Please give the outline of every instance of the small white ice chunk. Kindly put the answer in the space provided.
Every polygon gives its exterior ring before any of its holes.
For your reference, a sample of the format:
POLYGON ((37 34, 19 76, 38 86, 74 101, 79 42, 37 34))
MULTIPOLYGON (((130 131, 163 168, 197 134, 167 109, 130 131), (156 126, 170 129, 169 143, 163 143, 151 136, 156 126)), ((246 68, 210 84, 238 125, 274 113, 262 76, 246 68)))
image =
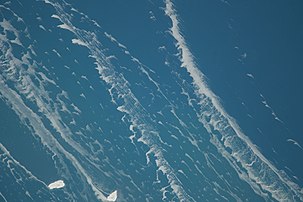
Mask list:
POLYGON ((116 190, 110 194, 106 199, 108 200, 106 201, 115 202, 117 199, 117 190, 116 190))
POLYGON ((82 46, 87 46, 86 43, 79 39, 72 39, 72 43, 75 44, 82 46))
POLYGON ((63 180, 59 180, 57 181, 56 181, 52 183, 51 182, 48 186, 49 189, 57 189, 61 188, 65 186, 65 184, 63 180))

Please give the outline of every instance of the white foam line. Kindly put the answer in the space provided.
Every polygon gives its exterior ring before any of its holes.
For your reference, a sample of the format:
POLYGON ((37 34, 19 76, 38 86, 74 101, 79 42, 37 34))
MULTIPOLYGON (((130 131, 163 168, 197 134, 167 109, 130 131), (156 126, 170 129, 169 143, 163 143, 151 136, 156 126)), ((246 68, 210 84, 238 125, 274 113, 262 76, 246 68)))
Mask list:
POLYGON ((3 151, 5 155, 9 157, 11 161, 19 167, 23 169, 30 177, 31 178, 41 183, 45 186, 47 186, 46 183, 45 183, 41 180, 39 179, 34 175, 27 169, 15 159, 11 156, 10 152, 6 149, 4 145, 0 143, 0 150, 2 150, 3 151))
POLYGON ((52 51, 60 58, 63 57, 61 55, 57 50, 53 49, 52 51))
MULTIPOLYGON (((46 116, 55 130, 59 133, 64 140, 81 154, 86 154, 84 155, 89 156, 89 154, 76 142, 70 137, 72 137, 72 133, 70 130, 62 120, 57 111, 57 109, 51 109, 50 106, 43 101, 45 99, 50 103, 51 103, 51 99, 48 94, 46 90, 44 89, 43 85, 39 85, 39 87, 36 86, 29 75, 25 74, 21 69, 19 73, 22 79, 18 80, 22 82, 16 82, 16 87, 22 94, 26 95, 27 99, 31 100, 36 103, 40 110, 40 112, 43 112, 44 116, 46 116)), ((15 66, 11 66, 16 68, 20 65, 13 64, 15 66)), ((39 82, 40 80, 35 76, 37 75, 31 75, 35 77, 39 82)), ((45 74, 42 78, 46 78, 45 74)), ((47 80, 42 81, 47 83, 47 80)), ((13 59, 13 57, 10 58, 13 59)), ((42 74, 41 72, 40 75, 42 74)))
POLYGON ((127 50, 126 46, 117 41, 112 35, 107 33, 108 32, 104 32, 105 36, 111 40, 112 42, 116 43, 119 47, 124 49, 127 50))
POLYGON ((14 12, 9 8, 2 5, 0 5, 0 9, 1 8, 5 9, 11 12, 16 19, 17 17, 17 21, 19 22, 23 22, 24 24, 24 20, 20 17, 14 12))
MULTIPOLYGON (((179 51, 180 56, 181 66, 185 68, 192 78, 196 96, 200 98, 201 102, 199 103, 202 105, 213 106, 212 112, 218 112, 212 116, 217 119, 226 126, 230 126, 231 133, 228 133, 220 127, 221 128, 215 128, 226 138, 233 135, 241 145, 247 150, 249 155, 256 156, 259 160, 264 172, 265 178, 260 178, 257 168, 253 168, 245 166, 246 157, 239 156, 234 153, 233 157, 237 159, 241 165, 248 173, 248 177, 239 176, 250 184, 257 184, 264 190, 269 191, 276 200, 286 199, 291 200, 295 197, 297 197, 303 200, 303 191, 299 186, 290 180, 288 176, 280 171, 267 159, 266 159, 249 139, 248 137, 243 134, 240 128, 232 117, 229 116, 220 103, 216 95, 210 90, 205 81, 205 77, 204 76, 195 63, 192 55, 179 28, 179 20, 171 0, 166 0, 165 14, 172 20, 171 35, 176 39, 176 46, 179 51)), ((210 133, 212 133, 208 125, 209 123, 201 117, 200 120, 210 133)), ((229 148, 235 152, 239 149, 233 142, 230 142, 229 148)), ((228 158, 225 154, 224 157, 228 158)))
MULTIPOLYGON (((33 183, 33 181, 38 182, 37 185, 41 187, 38 189, 42 192, 48 192, 44 194, 48 194, 52 197, 50 199, 54 200, 55 195, 54 197, 53 193, 47 191, 46 186, 46 185, 43 181, 39 179, 28 170, 12 156, 11 155, 9 151, 0 143, 0 157, 2 165, 0 165, 3 169, 5 165, 10 172, 6 172, 6 175, 15 179, 15 181, 29 198, 32 200, 34 200, 31 195, 29 191, 27 191, 28 187, 27 188, 28 183, 33 183)), ((36 190, 32 190, 34 195, 35 191, 36 190)), ((6 200, 4 196, 2 197, 6 200)), ((5 168, 4 171, 5 173, 5 168)))
POLYGON ((151 122, 148 114, 144 108, 131 91, 129 87, 129 84, 122 74, 118 74, 115 70, 114 66, 107 60, 105 55, 102 52, 102 47, 95 34, 75 27, 70 20, 69 15, 64 10, 59 3, 51 3, 56 10, 58 15, 65 25, 72 29, 71 32, 75 34, 78 39, 86 43, 91 55, 91 58, 95 59, 96 68, 102 80, 109 85, 109 92, 112 98, 113 103, 119 103, 115 101, 122 101, 125 103, 116 109, 128 115, 130 119, 131 124, 140 130, 142 135, 138 140, 148 146, 156 158, 156 162, 158 169, 162 171, 167 178, 171 188, 180 201, 195 201, 192 197, 187 194, 180 181, 177 177, 174 171, 164 157, 160 143, 160 136, 153 126, 148 124, 151 122))
POLYGON ((143 73, 154 86, 156 86, 157 90, 165 99, 170 105, 173 105, 167 97, 163 92, 160 87, 160 84, 153 79, 149 72, 151 72, 155 74, 155 72, 151 69, 145 65, 137 58, 133 56, 126 46, 121 44, 118 40, 111 35, 106 32, 105 33, 106 37, 108 37, 112 42, 116 44, 121 48, 123 49, 125 54, 129 56, 133 62, 137 63, 139 66, 138 65, 139 70, 143 73))
MULTIPOLYGON (((73 135, 71 130, 62 120, 58 111, 57 106, 53 102, 44 86, 50 83, 58 87, 56 83, 41 72, 35 72, 35 68, 33 66, 37 65, 35 60, 33 65, 28 61, 31 60, 28 52, 22 57, 22 61, 14 57, 12 52, 12 48, 9 44, 9 47, 2 46, 3 52, 6 52, 6 57, 9 62, 9 69, 5 70, 4 73, 7 73, 7 77, 15 83, 15 87, 29 100, 36 104, 40 112, 43 112, 43 115, 50 121, 52 126, 61 136, 64 140, 76 150, 79 154, 87 156, 87 161, 91 155, 78 143, 72 139, 73 135), (28 71, 24 71, 21 67, 18 72, 18 67, 24 65, 29 67, 28 71), (40 85, 36 86, 34 81, 38 81, 40 85), (52 103, 56 106, 53 107, 48 103, 52 103), (39 74, 42 80, 36 75, 39 74)), ((11 22, 6 21, 5 26, 8 30, 12 30, 16 29, 9 23, 11 22)), ((78 112, 80 113, 80 111, 74 104, 70 105, 78 112)), ((59 103, 63 104, 61 108, 67 108, 63 101, 59 103)), ((2 37, 1 42, 7 40, 7 38, 2 37)), ((65 92, 67 100, 69 98, 65 92)), ((16 36, 19 36, 18 32, 16 36)))
POLYGON ((4 202, 8 202, 7 201, 3 194, 0 192, 0 196, 3 198, 4 202))
MULTIPOLYGON (((34 131, 41 139, 41 142, 55 154, 58 156, 61 156, 60 153, 63 153, 66 158, 70 160, 70 161, 74 166, 77 170, 79 174, 80 172, 85 178, 87 182, 91 187, 98 199, 103 201, 107 198, 95 186, 91 177, 87 174, 85 170, 74 156, 63 148, 61 144, 53 137, 51 133, 47 130, 42 122, 41 118, 25 105, 21 98, 16 92, 9 88, 4 84, 3 76, 0 76, 0 89, 1 97, 5 98, 15 112, 25 124, 27 119, 30 126, 34 131)), ((44 182, 45 186, 48 186, 45 184, 44 182)))
MULTIPOLYGON (((65 156, 73 165, 81 177, 85 179, 94 192, 98 199, 103 200, 106 198, 95 185, 95 183, 81 164, 72 154, 65 150, 46 127, 45 127, 41 116, 33 111, 24 103, 23 98, 36 104, 40 111, 51 123, 51 125, 72 148, 78 151, 79 155, 85 155, 86 159, 85 160, 93 164, 97 168, 96 164, 91 161, 92 157, 78 143, 71 139, 72 135, 71 131, 62 120, 58 112, 57 103, 53 102, 44 86, 54 81, 49 79, 41 72, 39 73, 35 72, 36 62, 34 61, 34 65, 28 60, 32 60, 29 56, 25 57, 22 57, 22 61, 14 57, 11 45, 9 44, 6 36, 2 35, 1 34, 0 43, 1 51, 6 53, 5 56, 1 56, 1 64, 0 87, 0 95, 5 101, 12 108, 22 121, 41 141, 50 151, 60 157, 60 161, 65 168, 69 170, 64 162, 63 156, 65 156), (5 82, 10 80, 15 86, 8 86, 5 82), (24 70, 23 65, 28 67, 28 69, 24 70), (42 80, 36 75, 39 74, 42 80), (38 88, 36 82, 38 82, 38 88)), ((8 20, 5 24, 0 24, 2 26, 9 30, 13 30, 14 28, 8 20)), ((75 110, 80 111, 75 105, 74 106, 75 110)), ((70 174, 65 173, 67 176, 72 178, 70 174)), ((18 32, 15 36, 19 37, 18 32)), ((63 108, 67 108, 66 106, 62 106, 63 108)))
POLYGON ((263 105, 271 111, 271 114, 275 120, 279 121, 280 123, 284 124, 284 123, 276 114, 273 109, 267 102, 265 98, 261 93, 260 96, 262 99, 262 101, 261 101, 263 105))
MULTIPOLYGON (((206 160, 206 162, 209 168, 215 172, 219 179, 221 179, 224 184, 225 184, 227 189, 221 189, 222 191, 227 193, 231 195, 232 197, 236 199, 236 201, 243 201, 236 195, 237 194, 232 192, 231 188, 233 188, 230 183, 226 180, 224 178, 216 169, 213 162, 210 157, 207 153, 204 153, 204 156, 206 160)), ((219 161, 219 159, 217 159, 214 155, 210 153, 211 155, 219 161)), ((212 182, 212 184, 217 184, 216 182, 212 182)))

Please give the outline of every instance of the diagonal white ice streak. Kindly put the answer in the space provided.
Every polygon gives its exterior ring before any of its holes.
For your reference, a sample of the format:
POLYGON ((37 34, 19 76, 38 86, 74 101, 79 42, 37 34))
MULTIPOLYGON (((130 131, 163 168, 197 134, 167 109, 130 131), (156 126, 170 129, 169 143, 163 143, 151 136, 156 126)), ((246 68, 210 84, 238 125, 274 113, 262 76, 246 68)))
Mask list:
POLYGON ((0 192, 0 194, 1 198, 5 201, 3 202, 7 202, 7 200, 4 195, 0 192))
MULTIPOLYGON (((4 82, 4 78, 0 75, 0 93, 1 97, 7 100, 15 112, 24 123, 33 130, 34 133, 40 138, 42 143, 53 153, 60 158, 62 154, 71 162, 76 169, 85 179, 95 193, 98 199, 103 200, 107 199, 99 190, 99 189, 94 186, 93 181, 79 162, 73 155, 63 148, 63 147, 52 135, 48 129, 46 129, 40 117, 35 113, 23 102, 21 97, 13 90, 8 87, 4 82)), ((65 169, 69 170, 67 167, 65 169)))
POLYGON ((139 141, 143 143, 149 147, 149 151, 148 154, 153 154, 156 159, 156 164, 158 168, 167 178, 173 193, 177 196, 179 201, 195 201, 186 191, 183 187, 182 183, 178 178, 173 169, 165 158, 161 146, 161 139, 158 132, 154 126, 147 112, 132 92, 127 81, 122 74, 117 73, 114 66, 110 62, 103 53, 103 49, 101 44, 98 40, 95 33, 78 28, 71 22, 72 17, 66 12, 61 4, 55 1, 45 0, 45 2, 53 6, 57 12, 56 15, 59 16, 60 20, 63 24, 58 27, 72 32, 77 38, 77 43, 84 47, 87 47, 90 53, 90 57, 94 59, 96 67, 101 79, 109 86, 108 90, 111 96, 113 103, 120 104, 116 109, 128 115, 132 126, 139 130, 141 134, 139 141))
MULTIPOLYGON (((25 185, 26 183, 35 181, 36 182, 41 186, 40 191, 47 191, 46 186, 47 186, 43 181, 39 179, 34 175, 24 166, 13 157, 4 145, 0 143, 0 167, 4 169, 3 170, 1 169, 2 175, 1 173, 2 176, 4 171, 6 175, 11 175, 15 180, 18 186, 22 187, 20 188, 25 188, 24 190, 27 196, 28 197, 32 200, 35 200, 32 198, 32 194, 36 194, 30 190, 29 191, 25 185), (5 171, 5 167, 9 169, 5 171)), ((0 194, 4 201, 7 201, 4 195, 0 192, 0 194)), ((50 193, 51 199, 52 197, 54 201, 54 197, 52 193, 50 193)))
MULTIPOLYGON (((6 35, 0 35, 0 51, 6 55, 0 55, 0 68, 1 72, 0 79, 0 98, 4 100, 18 116, 22 122, 32 131, 41 142, 58 160, 63 169, 59 170, 67 178, 71 180, 73 177, 68 171, 71 169, 65 164, 65 159, 69 160, 83 181, 89 185, 83 185, 84 189, 90 188, 95 194, 98 199, 103 201, 107 199, 100 190, 89 171, 84 167, 89 165, 91 170, 93 168, 102 173, 101 168, 96 164, 100 164, 94 156, 81 146, 79 143, 72 139, 73 134, 67 125, 62 119, 59 113, 60 108, 67 108, 60 99, 60 96, 66 96, 63 98, 68 99, 66 92, 62 91, 62 93, 57 95, 57 101, 52 100, 46 88, 49 85, 53 85, 59 88, 53 80, 51 80, 42 72, 37 71, 38 67, 38 63, 32 58, 33 52, 22 44, 19 36, 19 32, 9 20, 3 19, 0 25, 4 30, 4 32, 10 31, 15 34, 16 39, 10 41, 6 35), (51 130, 46 127, 43 121, 43 116, 47 118, 53 128, 67 144, 77 152, 77 156, 65 148, 61 142, 53 135, 51 130), (19 46, 25 49, 21 58, 16 58, 13 52, 11 43, 16 43, 17 40, 19 46), (37 112, 29 107, 29 102, 34 103, 38 108, 37 112)), ((16 15, 12 10, 1 6, 0 8, 9 10, 18 20, 23 22, 21 18, 16 15)), ((69 197, 74 198, 73 193, 66 193, 69 197)), ((26 30, 22 30, 24 34, 30 37, 26 30)))
MULTIPOLYGON (((13 157, 4 145, 0 143, 0 150, 2 154, 0 155, 6 156, 10 159, 10 163, 14 164, 19 167, 23 169, 25 172, 30 178, 35 180, 41 183, 45 186, 47 186, 43 181, 39 179, 35 176, 21 164, 15 159, 13 157)), ((2 163, 4 162, 3 160, 2 163)))
POLYGON ((234 119, 228 115, 219 101, 218 97, 210 90, 205 81, 205 77, 194 62, 193 56, 188 47, 180 30, 178 16, 171 0, 165 0, 166 5, 165 12, 167 16, 171 19, 172 25, 170 32, 176 41, 176 46, 179 52, 179 58, 181 63, 181 67, 185 67, 192 79, 192 84, 195 90, 195 94, 199 99, 200 112, 198 115, 200 121, 212 136, 212 142, 218 149, 221 153, 236 170, 240 178, 245 181, 253 188, 256 193, 265 198, 269 198, 268 193, 274 198, 279 201, 288 201, 299 200, 303 201, 303 190, 298 185, 291 181, 289 177, 284 172, 277 169, 256 147, 242 131, 234 119), (215 134, 219 132, 222 137, 220 140, 215 134), (232 151, 228 152, 227 147, 232 151))

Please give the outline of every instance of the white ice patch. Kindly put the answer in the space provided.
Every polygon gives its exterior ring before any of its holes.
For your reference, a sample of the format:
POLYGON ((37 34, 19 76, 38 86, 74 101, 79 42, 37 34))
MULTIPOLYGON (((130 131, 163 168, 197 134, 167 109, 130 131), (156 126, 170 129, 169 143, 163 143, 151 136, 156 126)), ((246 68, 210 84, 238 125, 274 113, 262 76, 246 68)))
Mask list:
POLYGON ((63 180, 58 180, 54 182, 49 184, 48 187, 50 189, 57 189, 62 188, 66 185, 65 184, 63 180))
POLYGON ((298 147, 302 150, 303 150, 302 146, 296 141, 292 139, 287 139, 287 143, 288 142, 292 143, 298 147))
POLYGON ((72 43, 78 45, 87 47, 86 43, 85 43, 82 41, 78 39, 72 39, 72 43))
POLYGON ((117 193, 118 195, 117 190, 116 190, 110 194, 106 199, 107 201, 111 202, 115 202, 117 199, 117 195, 118 197, 117 193))
POLYGON ((45 27, 43 25, 39 25, 39 28, 43 29, 42 30, 46 31, 45 27))
POLYGON ((247 72, 246 76, 252 79, 254 79, 254 76, 252 74, 248 73, 247 72))
POLYGON ((66 24, 61 24, 56 27, 58 27, 62 29, 65 29, 69 31, 74 32, 73 28, 69 26, 66 24))
POLYGON ((156 18, 153 12, 151 11, 149 11, 149 13, 150 17, 149 17, 152 21, 156 21, 156 18))
POLYGON ((59 19, 61 18, 57 15, 54 14, 50 17, 57 19, 61 20, 59 19))

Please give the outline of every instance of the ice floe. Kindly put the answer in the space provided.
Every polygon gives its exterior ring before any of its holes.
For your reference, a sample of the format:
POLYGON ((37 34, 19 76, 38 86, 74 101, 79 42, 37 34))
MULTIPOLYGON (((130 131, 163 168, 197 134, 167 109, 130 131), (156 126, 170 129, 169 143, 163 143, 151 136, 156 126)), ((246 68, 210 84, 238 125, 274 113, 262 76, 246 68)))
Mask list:
POLYGON ((62 180, 58 180, 54 182, 49 184, 48 187, 50 189, 59 189, 64 187, 65 185, 64 181, 62 180))
POLYGON ((116 189, 115 191, 110 194, 106 199, 107 201, 111 202, 115 202, 117 199, 118 193, 116 189))

